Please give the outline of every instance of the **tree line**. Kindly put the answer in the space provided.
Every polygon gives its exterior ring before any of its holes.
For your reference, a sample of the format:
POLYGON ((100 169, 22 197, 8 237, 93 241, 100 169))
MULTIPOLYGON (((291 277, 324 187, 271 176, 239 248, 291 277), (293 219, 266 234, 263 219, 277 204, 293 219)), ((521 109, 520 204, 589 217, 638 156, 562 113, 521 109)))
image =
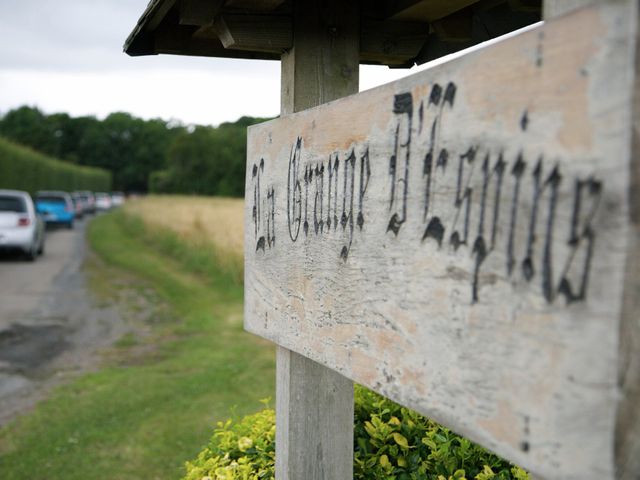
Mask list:
POLYGON ((186 126, 177 122, 158 119, 145 120, 124 112, 112 113, 102 120, 92 116, 73 117, 65 113, 46 114, 34 107, 23 106, 8 112, 0 117, 0 135, 12 141, 29 147, 44 154, 77 165, 104 168, 112 173, 114 190, 134 192, 178 193, 208 195, 243 196, 246 152, 246 127, 265 119, 244 116, 235 122, 223 123, 217 127, 205 126, 186 126))

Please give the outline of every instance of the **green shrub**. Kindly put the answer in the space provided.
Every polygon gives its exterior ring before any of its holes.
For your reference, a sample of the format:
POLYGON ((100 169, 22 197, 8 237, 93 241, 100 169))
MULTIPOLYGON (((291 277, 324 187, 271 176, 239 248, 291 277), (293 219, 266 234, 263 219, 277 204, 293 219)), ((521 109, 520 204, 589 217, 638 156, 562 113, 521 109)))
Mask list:
POLYGON ((210 443, 202 450, 194 461, 186 464, 187 474, 183 480, 200 480, 208 478, 218 480, 242 479, 246 480, 274 478, 275 452, 275 413, 273 409, 267 408, 255 414, 247 416, 235 424, 230 419, 225 423, 219 422, 210 443))
POLYGON ((27 191, 33 194, 38 190, 57 190, 70 191, 79 190, 108 191, 111 187, 111 173, 99 168, 80 166, 52 158, 0 137, 0 188, 14 189, 27 191))
MULTIPOLYGON (((354 480, 528 480, 529 476, 524 470, 505 461, 481 447, 420 415, 357 385, 355 390, 354 463, 354 480)), ((183 480, 257 480, 274 478, 275 444, 275 412, 271 409, 266 409, 236 422, 219 423, 209 443, 192 462, 186 464, 187 473, 183 480)))

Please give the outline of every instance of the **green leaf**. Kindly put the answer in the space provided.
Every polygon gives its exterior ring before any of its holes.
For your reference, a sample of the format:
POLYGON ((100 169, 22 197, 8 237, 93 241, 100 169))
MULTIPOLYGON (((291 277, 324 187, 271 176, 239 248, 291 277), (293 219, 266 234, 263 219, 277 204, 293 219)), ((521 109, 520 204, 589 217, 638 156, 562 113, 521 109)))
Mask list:
POLYGON ((396 443, 402 447, 408 449, 409 445, 407 439, 401 434, 395 431, 392 435, 396 443))

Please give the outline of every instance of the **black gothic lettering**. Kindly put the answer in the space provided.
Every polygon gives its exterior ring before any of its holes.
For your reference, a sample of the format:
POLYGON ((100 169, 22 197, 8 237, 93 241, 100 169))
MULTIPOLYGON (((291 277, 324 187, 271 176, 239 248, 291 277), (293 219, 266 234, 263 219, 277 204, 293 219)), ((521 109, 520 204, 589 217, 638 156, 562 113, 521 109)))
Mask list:
POLYGON ((342 230, 346 230, 348 240, 347 245, 343 246, 340 255, 342 259, 346 261, 352 244, 354 227, 353 211, 354 201, 355 173, 355 167, 356 159, 355 152, 351 151, 350 155, 345 159, 344 166, 344 180, 343 203, 343 209, 341 219, 342 230))
POLYGON ((512 168, 511 173, 515 180, 512 199, 508 237, 507 250, 507 272, 509 276, 511 275, 516 262, 515 255, 515 236, 517 220, 519 195, 522 176, 526 167, 526 163, 523 159, 522 153, 520 153, 517 158, 516 162, 512 168))
POLYGON ((301 154, 302 138, 298 136, 295 145, 292 149, 289 161, 287 189, 287 218, 290 237, 293 242, 297 240, 300 228, 301 220, 301 198, 302 194, 300 182, 298 177, 299 173, 301 158, 301 154))
POLYGON ((592 177, 585 180, 576 179, 575 186, 572 214, 568 244, 571 248, 571 252, 563 270, 558 291, 565 296, 567 303, 585 300, 595 240, 595 231, 591 225, 600 202, 602 190, 602 183, 592 177), (583 253, 582 269, 578 273, 577 289, 575 288, 569 277, 573 265, 579 262, 577 257, 581 249, 585 251, 583 253), (588 203, 586 209, 584 200, 588 203))
POLYGON ((455 251, 462 245, 466 245, 468 241, 470 215, 470 211, 473 189, 469 186, 471 181, 473 171, 473 167, 477 151, 477 147, 470 147, 467 151, 459 156, 458 174, 457 178, 455 204, 456 210, 453 225, 454 230, 450 238, 450 242, 455 251), (461 210, 463 212, 462 231, 462 235, 456 228, 457 223, 461 210), (465 173, 465 163, 470 166, 466 182, 464 181, 465 173), (461 209, 464 203, 464 210, 461 209))
POLYGON ((391 215, 387 229, 397 235, 402 225, 406 220, 407 211, 408 182, 413 110, 413 99, 411 93, 404 93, 395 95, 393 112, 398 115, 402 115, 398 122, 395 133, 394 146, 394 151, 390 159, 389 173, 391 177, 391 196, 389 206, 391 212, 396 201, 396 195, 398 195, 399 211, 397 210, 391 215), (402 148, 404 151, 404 164, 399 164, 403 159, 399 158, 402 148), (406 128, 406 139, 402 140, 401 135, 406 128))
POLYGON ((314 208, 314 231, 317 236, 318 232, 323 233, 324 227, 323 211, 324 189, 324 164, 318 165, 316 163, 315 170, 315 185, 314 208))
POLYGON ((367 148, 364 154, 360 158, 360 177, 358 213, 357 224, 361 231, 364 224, 364 215, 363 210, 364 198, 368 185, 371 174, 371 171, 369 157, 369 149, 367 148))
POLYGON ((543 294, 548 302, 553 301, 552 254, 552 236, 557 198, 557 192, 561 179, 557 165, 552 171, 546 180, 542 182, 543 172, 543 165, 542 158, 540 158, 533 172, 534 185, 534 189, 527 241, 526 254, 525 258, 522 263, 523 275, 528 282, 534 277, 535 273, 534 246, 536 238, 536 229, 538 217, 538 211, 541 199, 544 193, 548 188, 550 192, 549 206, 546 223, 542 261, 542 286, 543 294))
POLYGON ((478 228, 478 232, 472 248, 472 253, 475 257, 475 262, 472 286, 472 303, 478 302, 478 290, 479 274, 481 266, 495 246, 500 207, 501 191, 502 182, 505 165, 502 155, 500 155, 492 170, 490 169, 490 157, 487 153, 482 166, 483 177, 478 228), (485 237, 485 214, 490 184, 493 179, 495 179, 494 204, 493 213, 491 221, 490 238, 488 246, 485 237))

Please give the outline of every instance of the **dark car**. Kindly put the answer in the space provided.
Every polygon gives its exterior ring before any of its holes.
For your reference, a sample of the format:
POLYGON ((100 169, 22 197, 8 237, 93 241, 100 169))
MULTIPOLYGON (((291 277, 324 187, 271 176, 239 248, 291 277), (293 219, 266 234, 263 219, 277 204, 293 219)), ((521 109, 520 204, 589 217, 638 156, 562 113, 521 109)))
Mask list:
POLYGON ((71 193, 71 197, 75 210, 75 219, 82 219, 85 213, 88 213, 88 204, 86 198, 76 193, 71 193))
POLYGON ((95 198, 93 192, 89 191, 75 191, 72 195, 77 197, 81 199, 84 205, 84 213, 96 213, 95 198))

